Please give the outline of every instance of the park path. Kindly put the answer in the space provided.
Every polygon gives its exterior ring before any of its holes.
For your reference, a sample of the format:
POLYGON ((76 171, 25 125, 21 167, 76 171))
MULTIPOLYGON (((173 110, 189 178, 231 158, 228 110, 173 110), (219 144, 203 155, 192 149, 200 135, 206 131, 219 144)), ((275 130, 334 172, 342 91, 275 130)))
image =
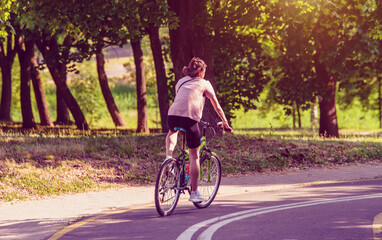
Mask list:
MULTIPOLYGON (((0 239, 46 239, 64 226, 84 217, 119 210, 147 206, 152 207, 153 214, 157 214, 154 206, 153 208, 154 188, 154 184, 148 185, 127 187, 119 189, 113 189, 105 191, 59 196, 41 200, 10 203, 1 203, 0 208, 0 239)), ((257 173, 241 176, 223 178, 222 182, 218 195, 236 194, 284 188, 292 188, 305 184, 309 184, 330 181, 340 181, 378 178, 382 177, 382 162, 373 162, 375 163, 359 164, 346 166, 319 168, 311 168, 303 170, 296 169, 281 172, 257 173)))

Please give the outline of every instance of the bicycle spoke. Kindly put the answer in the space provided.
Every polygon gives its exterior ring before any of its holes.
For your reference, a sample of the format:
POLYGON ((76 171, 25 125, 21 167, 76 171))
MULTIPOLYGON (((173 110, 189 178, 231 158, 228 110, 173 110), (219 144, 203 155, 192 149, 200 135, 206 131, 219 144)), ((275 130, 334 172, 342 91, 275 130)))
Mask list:
POLYGON ((204 197, 205 201, 201 203, 194 203, 195 206, 199 208, 203 208, 207 207, 211 204, 215 197, 217 193, 220 184, 221 174, 221 168, 220 163, 216 155, 212 154, 210 159, 205 158, 201 160, 201 165, 200 178, 198 186, 198 190, 202 195, 204 197))
POLYGON ((163 216, 168 215, 175 209, 177 202, 179 198, 179 190, 177 190, 177 181, 179 172, 179 168, 174 160, 167 160, 162 166, 158 174, 156 185, 155 196, 155 203, 158 213, 163 216))

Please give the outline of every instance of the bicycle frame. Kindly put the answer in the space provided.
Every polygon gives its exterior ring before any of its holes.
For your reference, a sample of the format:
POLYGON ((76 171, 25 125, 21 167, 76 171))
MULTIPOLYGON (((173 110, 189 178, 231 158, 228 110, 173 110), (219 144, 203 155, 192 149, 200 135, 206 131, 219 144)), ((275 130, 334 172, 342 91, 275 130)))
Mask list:
POLYGON ((184 134, 185 134, 185 130, 181 128, 176 128, 174 129, 180 131, 180 132, 182 136, 182 150, 180 154, 176 159, 176 160, 181 167, 181 170, 178 175, 177 178, 176 182, 180 182, 180 186, 178 187, 176 186, 174 187, 181 191, 187 190, 191 190, 187 187, 187 184, 184 184, 184 180, 185 176, 184 177, 185 171, 185 166, 188 159, 189 161, 189 152, 185 145, 185 139, 186 141, 184 134))
MULTIPOLYGON (((201 122, 203 125, 202 135, 200 147, 199 154, 201 160, 201 157, 206 155, 207 157, 207 171, 210 172, 210 165, 211 155, 211 151, 207 146, 206 130, 209 126, 209 124, 201 121, 201 122)), ((202 180, 202 169, 200 169, 199 179, 202 180)), ((209 173, 207 179, 209 183, 211 180, 210 175, 209 173)))
MULTIPOLYGON (((185 134, 185 130, 181 128, 175 128, 175 130, 178 130, 182 136, 182 150, 180 154, 176 159, 178 163, 181 167, 181 171, 179 173, 177 178, 177 182, 180 182, 181 184, 182 185, 177 188, 180 190, 191 190, 184 183, 185 166, 187 161, 189 160, 189 152, 187 148, 186 150, 186 140, 184 134, 185 134)), ((202 136, 200 141, 199 158, 200 158, 206 154, 208 154, 207 161, 207 170, 209 171, 211 155, 211 150, 207 147, 206 130, 211 125, 209 124, 201 121, 202 125, 203 123, 202 136)), ((202 172, 201 171, 199 175, 200 181, 202 178, 202 172)), ((208 181, 211 181, 210 176, 209 174, 208 177, 208 181)))

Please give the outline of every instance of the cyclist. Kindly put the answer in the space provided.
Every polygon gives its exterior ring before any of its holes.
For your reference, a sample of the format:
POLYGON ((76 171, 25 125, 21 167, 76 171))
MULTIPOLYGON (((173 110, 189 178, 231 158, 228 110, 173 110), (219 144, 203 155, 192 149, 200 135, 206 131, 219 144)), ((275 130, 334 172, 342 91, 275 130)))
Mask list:
POLYGON ((189 201, 196 202, 202 202, 204 199, 198 190, 197 191, 200 167, 199 160, 199 152, 201 133, 198 124, 201 118, 204 105, 205 97, 209 99, 218 115, 221 119, 223 123, 223 129, 232 132, 232 129, 228 123, 223 110, 220 105, 215 94, 215 92, 210 82, 204 79, 207 66, 204 61, 197 57, 193 57, 190 62, 189 65, 184 67, 182 71, 185 76, 178 81, 175 88, 176 92, 176 96, 173 103, 169 109, 168 114, 168 123, 169 131, 166 138, 166 159, 171 158, 177 142, 177 131, 173 128, 178 127, 186 129, 186 140, 189 151, 191 171, 191 195, 189 201))

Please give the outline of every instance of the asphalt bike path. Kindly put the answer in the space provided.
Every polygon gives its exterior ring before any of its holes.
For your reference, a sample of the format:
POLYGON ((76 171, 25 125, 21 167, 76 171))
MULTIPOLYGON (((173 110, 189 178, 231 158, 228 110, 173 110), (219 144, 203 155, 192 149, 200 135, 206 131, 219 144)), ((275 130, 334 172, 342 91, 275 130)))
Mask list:
POLYGON ((374 217, 380 215, 382 208, 382 178, 368 180, 359 180, 321 184, 308 185, 292 188, 268 190, 260 192, 249 192, 233 195, 221 195, 208 209, 197 209, 185 199, 188 197, 184 195, 179 206, 171 216, 165 217, 160 217, 149 207, 103 216, 93 220, 63 235, 59 240, 92 239, 148 239, 152 240, 173 239, 181 240, 204 239, 260 239, 264 240, 291 239, 325 240, 330 239, 380 239, 380 229, 381 221, 373 221, 374 217), (376 233, 374 238, 373 237, 374 228, 376 233))
MULTIPOLYGON (((57 239, 80 227, 90 224, 93 222, 106 216, 116 216, 126 213, 138 212, 142 211, 151 216, 156 216, 156 210, 153 206, 154 184, 148 186, 130 187, 105 191, 62 196, 43 200, 12 203, 1 203, 0 208, 0 239, 57 239)), ((382 163, 376 162, 372 163, 328 168, 312 168, 304 170, 290 170, 283 172, 274 172, 261 174, 257 173, 244 176, 223 178, 217 199, 221 196, 272 190, 273 189, 282 189, 293 188, 304 185, 316 184, 331 181, 340 181, 364 179, 371 179, 382 177, 382 163)), ((180 206, 174 211, 179 211, 184 206, 180 206)))

